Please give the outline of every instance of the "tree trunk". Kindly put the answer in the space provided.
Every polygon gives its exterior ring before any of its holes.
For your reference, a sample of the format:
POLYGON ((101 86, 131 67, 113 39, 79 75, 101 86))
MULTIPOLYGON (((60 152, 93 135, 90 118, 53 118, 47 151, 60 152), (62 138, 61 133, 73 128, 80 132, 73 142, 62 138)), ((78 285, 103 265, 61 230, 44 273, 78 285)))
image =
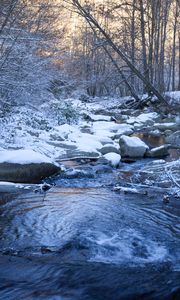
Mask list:
MULTIPOLYGON (((145 28, 144 11, 143 2, 142 0, 138 0, 140 1, 140 11, 141 19, 140 17, 141 23, 141 34, 142 46, 142 50, 143 66, 143 72, 146 79, 149 80, 149 76, 148 72, 147 61, 146 44, 145 32, 145 28)), ((146 85, 144 88, 144 91, 146 91, 146 85)))
POLYGON ((172 89, 174 92, 176 88, 175 84, 176 86, 176 67, 175 69, 176 61, 176 37, 177 29, 178 13, 178 5, 176 1, 176 5, 175 18, 173 32, 173 42, 172 59, 172 89))
POLYGON ((178 86, 178 90, 180 90, 180 32, 179 34, 179 77, 178 86))

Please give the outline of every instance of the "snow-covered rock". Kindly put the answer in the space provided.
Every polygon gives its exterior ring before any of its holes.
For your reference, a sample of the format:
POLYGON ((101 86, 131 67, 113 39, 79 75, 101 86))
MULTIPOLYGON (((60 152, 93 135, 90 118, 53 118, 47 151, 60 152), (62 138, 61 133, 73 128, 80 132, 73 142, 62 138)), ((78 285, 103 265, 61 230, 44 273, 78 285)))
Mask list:
POLYGON ((104 145, 100 150, 99 148, 99 152, 103 155, 104 155, 111 152, 111 153, 115 153, 120 154, 120 150, 114 145, 110 144, 108 144, 104 145))
POLYGON ((162 131, 169 130, 173 130, 173 131, 178 129, 178 127, 179 127, 177 123, 173 122, 168 122, 170 123, 155 123, 154 126, 155 129, 158 129, 162 131))
POLYGON ((142 157, 146 154, 145 153, 149 148, 146 144, 137 137, 130 137, 123 135, 122 135, 119 141, 120 146, 121 154, 123 157, 142 157))
POLYGON ((96 122, 94 122, 93 127, 93 132, 96 132, 98 129, 98 131, 101 130, 105 130, 111 132, 115 132, 119 130, 120 128, 121 130, 121 124, 118 124, 114 122, 98 121, 96 122))
POLYGON ((111 121, 111 117, 110 116, 102 115, 100 115, 90 114, 86 116, 92 121, 111 121))
POLYGON ((161 145, 161 146, 154 148, 150 150, 146 153, 146 156, 154 158, 155 157, 162 157, 167 156, 169 155, 168 151, 169 147, 169 145, 161 145))
POLYGON ((118 167, 121 159, 121 156, 119 154, 112 152, 110 153, 108 153, 104 155, 104 158, 109 162, 112 167, 118 167))
POLYGON ((76 144, 78 149, 82 151, 93 152, 98 152, 96 151, 102 147, 102 146, 101 142, 93 135, 84 133, 82 133, 77 137, 76 144))
POLYGON ((140 116, 134 117, 130 117, 127 121, 128 124, 140 123, 145 124, 149 124, 149 125, 154 123, 154 121, 158 118, 158 114, 155 112, 151 112, 153 113, 145 113, 138 115, 140 116))
POLYGON ((21 149, 19 150, 8 150, 0 151, 0 163, 5 163, 24 164, 29 164, 38 163, 36 164, 45 163, 52 163, 52 160, 46 156, 40 153, 36 152, 32 150, 26 149, 21 149))
POLYGON ((129 135, 133 133, 133 126, 128 124, 119 124, 119 128, 116 134, 115 133, 114 139, 118 139, 121 137, 119 136, 125 135, 129 135))
POLYGON ((82 151, 78 149, 73 149, 75 150, 67 150, 66 154, 63 154, 57 158, 57 160, 63 162, 63 161, 72 160, 81 159, 96 160, 100 157, 100 153, 99 152, 95 152, 91 151, 90 152, 86 151, 82 151))
POLYGON ((25 150, 8 150, 0 151, 0 181, 16 182, 21 183, 39 183, 43 179, 52 175, 60 171, 60 167, 54 164, 53 161, 46 156, 31 150, 23 149, 25 150))
POLYGON ((180 148, 180 130, 178 131, 177 131, 171 134, 165 138, 167 143, 171 144, 172 146, 180 148))

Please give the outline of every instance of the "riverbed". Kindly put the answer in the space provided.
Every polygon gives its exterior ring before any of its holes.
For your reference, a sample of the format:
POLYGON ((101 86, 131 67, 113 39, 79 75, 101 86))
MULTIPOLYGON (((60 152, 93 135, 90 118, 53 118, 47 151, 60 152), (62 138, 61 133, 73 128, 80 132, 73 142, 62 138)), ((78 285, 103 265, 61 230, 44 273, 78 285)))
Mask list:
MULTIPOLYGON (((84 300, 157 299, 179 299, 180 270, 179 239, 180 229, 179 222, 179 208, 178 199, 172 196, 169 203, 163 203, 164 192, 159 187, 149 187, 148 192, 143 190, 138 193, 115 192, 113 188, 115 181, 118 181, 119 170, 115 170, 111 173, 102 174, 95 177, 67 178, 56 177, 51 180, 54 185, 48 192, 37 191, 33 186, 30 190, 20 190, 9 193, 1 193, 0 214, 0 299, 13 300, 18 299, 84 300)), ((129 165, 125 164, 131 171, 137 167, 137 163, 129 165)))

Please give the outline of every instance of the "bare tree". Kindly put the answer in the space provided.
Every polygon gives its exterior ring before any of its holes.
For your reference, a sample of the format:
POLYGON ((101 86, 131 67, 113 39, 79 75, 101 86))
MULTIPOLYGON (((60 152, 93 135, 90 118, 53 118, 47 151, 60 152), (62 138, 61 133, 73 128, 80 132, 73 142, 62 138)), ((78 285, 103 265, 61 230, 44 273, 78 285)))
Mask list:
POLYGON ((78 0, 73 0, 72 3, 72 4, 77 10, 81 15, 83 17, 97 29, 98 29, 101 35, 105 38, 107 42, 113 49, 121 58, 127 65, 135 75, 139 77, 142 81, 152 93, 153 94, 157 96, 159 100, 168 105, 168 104, 164 98, 158 91, 142 74, 130 61, 120 48, 116 46, 116 45, 113 41, 108 33, 104 30, 93 16, 87 11, 85 7, 82 6, 78 0))

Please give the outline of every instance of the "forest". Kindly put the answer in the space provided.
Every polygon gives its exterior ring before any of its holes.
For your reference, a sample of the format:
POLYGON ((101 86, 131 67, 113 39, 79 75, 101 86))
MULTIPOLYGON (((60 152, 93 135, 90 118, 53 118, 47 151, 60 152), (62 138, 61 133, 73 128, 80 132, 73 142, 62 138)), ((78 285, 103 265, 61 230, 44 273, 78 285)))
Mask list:
MULTIPOLYGON (((121 97, 134 94, 141 95, 148 92, 148 88, 119 55, 114 50, 105 37, 94 24, 90 23, 87 16, 83 16, 75 1, 62 1, 58 0, 50 1, 28 1, 7 0, 1 1, 0 20, 0 60, 1 82, 0 89, 1 99, 10 102, 17 98, 26 101, 33 92, 33 98, 39 98, 44 97, 43 91, 50 89, 56 93, 58 82, 68 85, 64 88, 69 95, 74 87, 82 89, 90 96, 112 96, 116 95, 121 97)), ((118 1, 101 0, 96 1, 81 1, 87 13, 93 16, 96 21, 105 31, 113 42, 122 52, 133 66, 161 93, 180 90, 180 40, 179 17, 180 4, 178 0, 118 1)))

